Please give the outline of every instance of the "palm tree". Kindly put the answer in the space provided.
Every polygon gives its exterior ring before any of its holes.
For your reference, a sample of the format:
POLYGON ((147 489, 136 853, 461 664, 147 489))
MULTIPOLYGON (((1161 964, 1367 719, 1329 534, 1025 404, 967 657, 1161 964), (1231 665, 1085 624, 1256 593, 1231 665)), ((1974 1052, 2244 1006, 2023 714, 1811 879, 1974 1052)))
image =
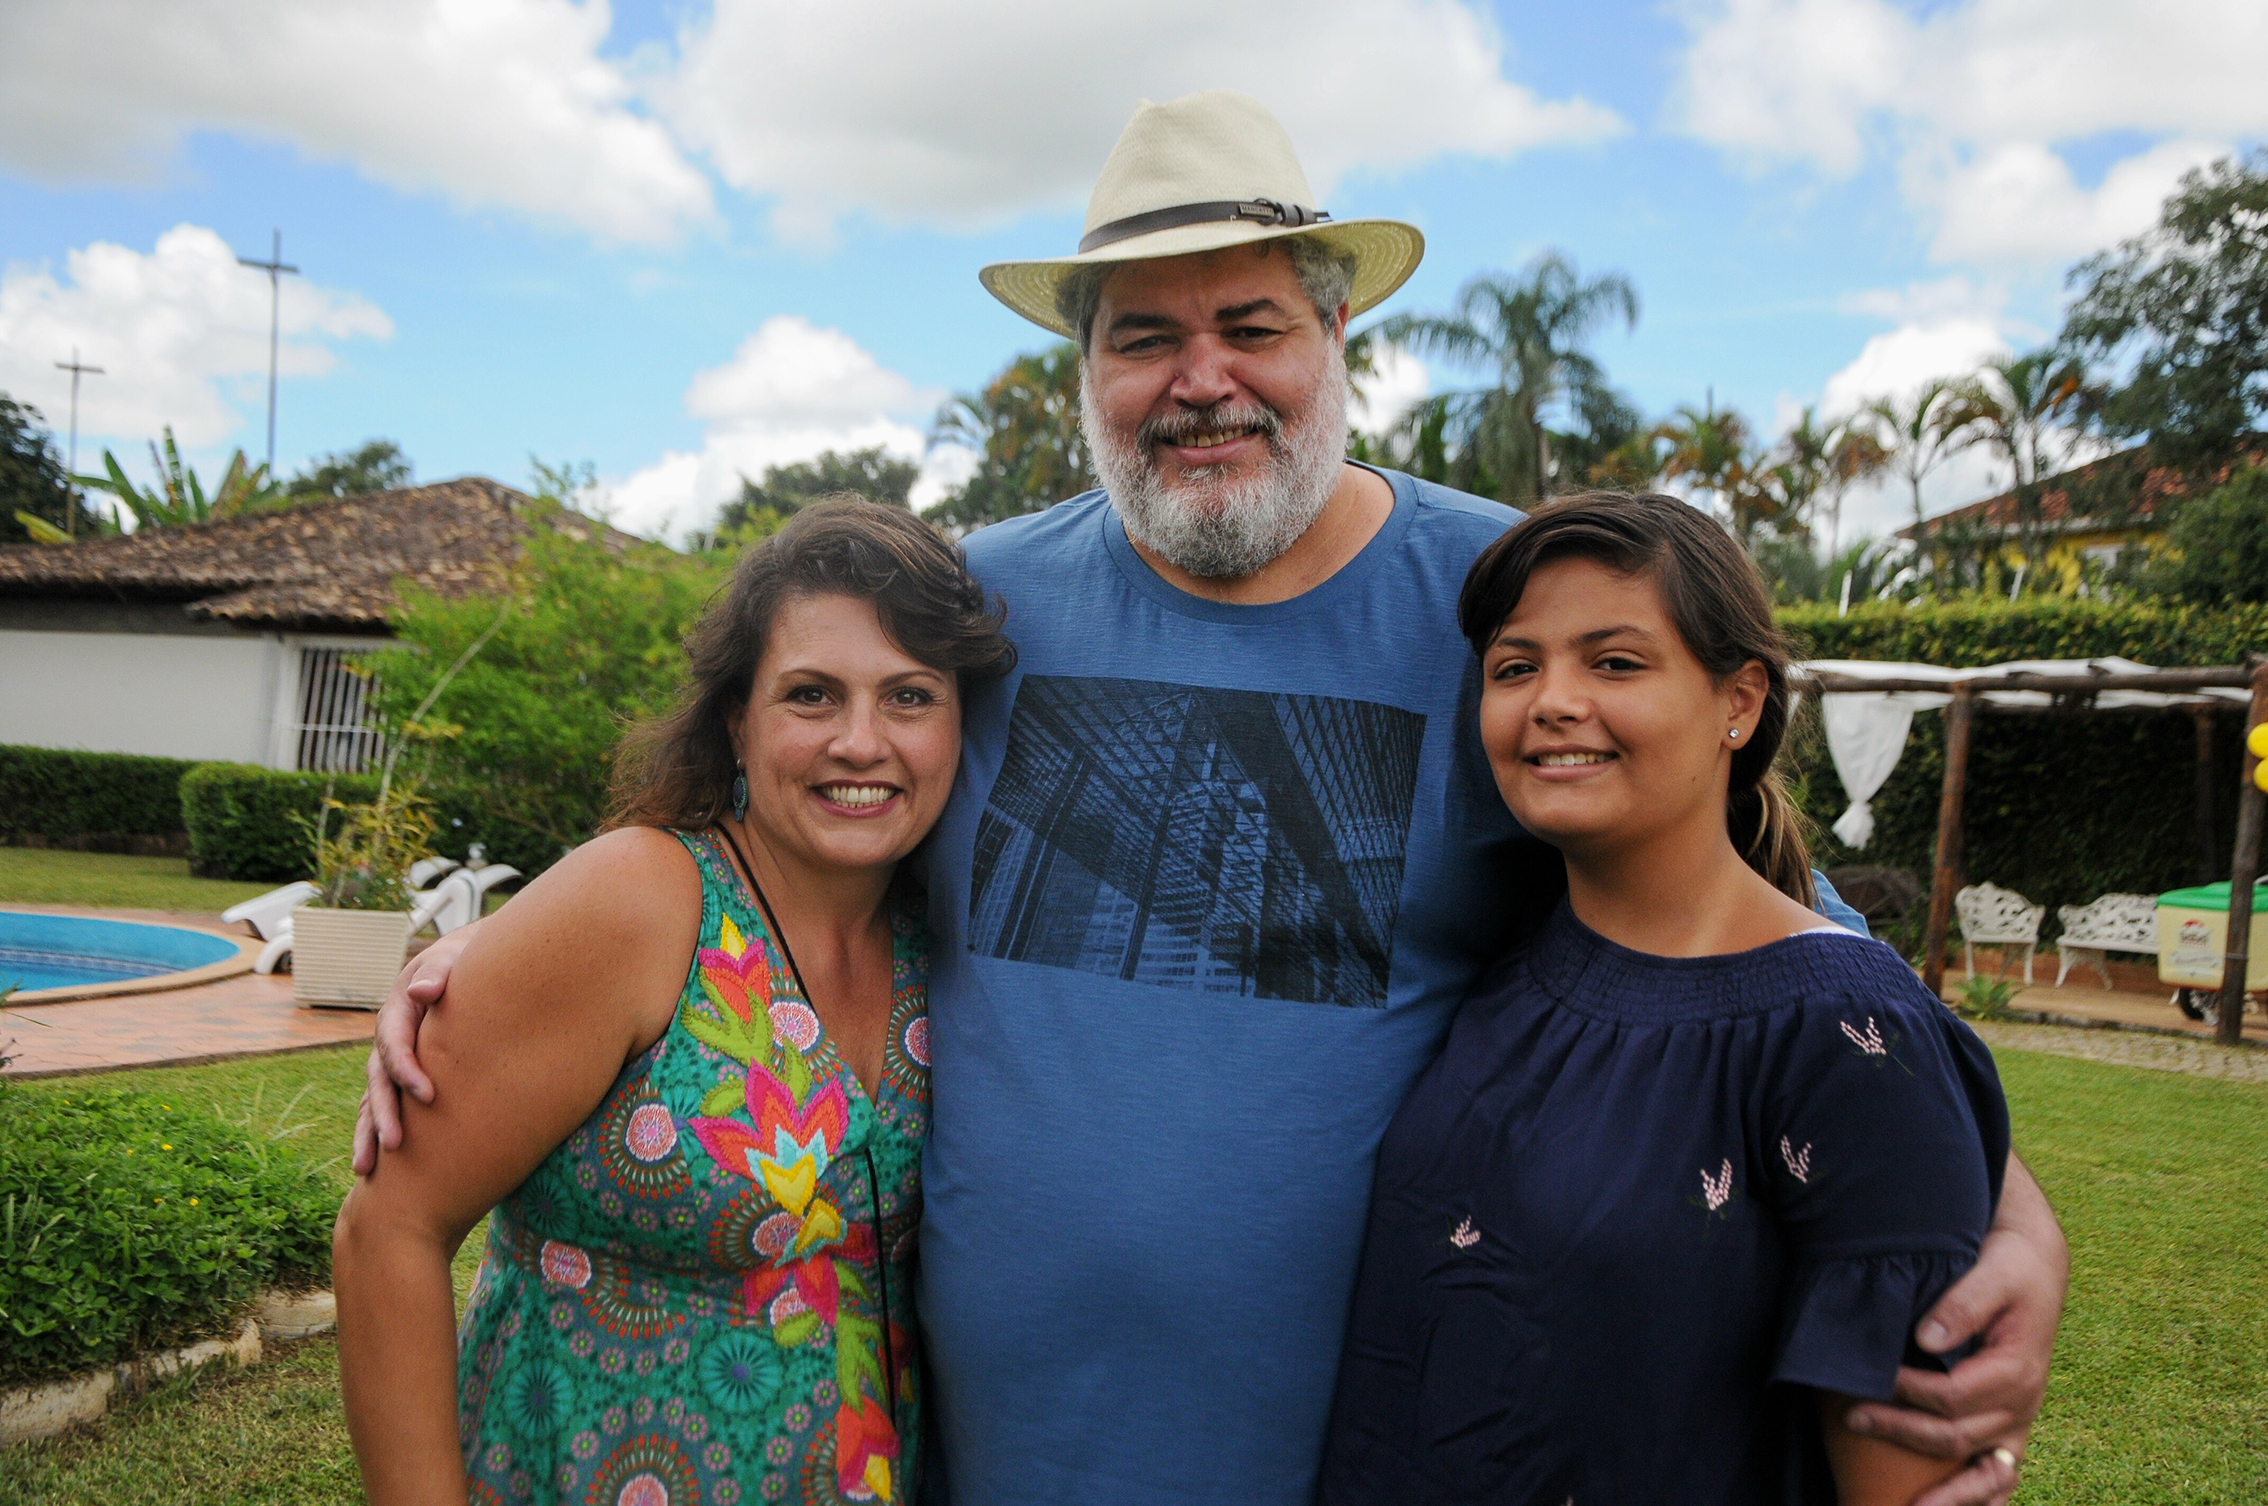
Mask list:
POLYGON ((1851 484, 1879 470, 1888 457, 1862 417, 1848 417, 1820 423, 1813 407, 1805 407, 1799 421, 1782 436, 1773 454, 1770 473, 1794 521, 1808 533, 1815 522, 1818 504, 1823 500, 1828 504, 1829 529, 1828 550, 1831 555, 1838 544, 1842 497, 1851 484))
POLYGON ((1883 396, 1868 403, 1864 411, 1878 423, 1887 466, 1909 482, 1916 526, 1925 521, 1921 489, 1923 479, 1967 442, 1966 436, 1976 418, 1962 403, 1957 385, 1942 378, 1928 380, 1903 400, 1883 396))
POLYGON ((1413 434, 1436 422, 1458 443, 1452 474, 1458 484, 1476 490, 1487 484, 1508 504, 1525 505, 1548 495, 1554 469, 1547 418, 1555 409, 1598 410, 1614 399, 1602 368, 1582 347, 1601 323, 1617 318, 1634 328, 1639 308, 1635 287, 1625 275, 1614 272, 1585 282, 1572 262, 1555 252, 1544 252, 1515 277, 1485 272, 1463 285, 1449 314, 1400 314, 1377 325, 1379 338, 1492 376, 1491 386, 1433 397, 1403 420, 1413 434))
POLYGON ((1966 443, 1987 445, 2010 464, 2020 547, 2036 570, 2042 542, 2039 535, 2041 484, 2067 461, 2077 433, 2074 423, 2091 405, 2097 394, 2086 384, 2084 367, 2050 348, 2019 356, 1992 359, 1956 389, 1966 443))
POLYGON ((1020 355, 979 393, 956 394, 940 409, 930 435, 930 445, 960 444, 978 452, 978 468, 968 482, 925 511, 922 516, 959 534, 1008 517, 1038 510, 1098 486, 1080 424, 1080 357, 1077 345, 1063 341, 1042 352, 1020 355))
POLYGON ((1716 509, 1724 513, 1744 539, 1772 508, 1752 473, 1753 460, 1747 423, 1737 411, 1716 411, 1712 400, 1700 410, 1684 404, 1655 431, 1669 447, 1660 472, 1666 480, 1682 480, 1698 492, 1706 493, 1716 509))

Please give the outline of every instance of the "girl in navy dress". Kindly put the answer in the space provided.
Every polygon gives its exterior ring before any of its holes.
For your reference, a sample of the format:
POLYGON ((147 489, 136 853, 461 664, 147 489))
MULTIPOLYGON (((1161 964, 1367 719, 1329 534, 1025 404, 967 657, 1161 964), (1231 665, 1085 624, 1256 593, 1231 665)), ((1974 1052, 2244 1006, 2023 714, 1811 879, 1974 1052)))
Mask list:
POLYGON ((1771 766, 1787 724, 1786 660, 1762 581, 1740 547, 1701 512, 1673 498, 1575 497, 1544 506, 1477 560, 1460 601, 1460 624, 1482 659, 1481 732, 1503 797, 1523 825, 1564 852, 1569 894, 1539 933, 1482 980, 1383 1140, 1321 1491, 1327 1506, 1470 1502, 1571 1506, 1906 1502, 1960 1467, 1849 1433, 1841 1420, 1855 1399, 1889 1399, 1900 1363, 1942 1365, 1908 1343, 1916 1321, 1973 1262, 1993 1215, 2010 1138, 1992 1058, 1889 947, 1820 921, 1798 822, 1771 766))

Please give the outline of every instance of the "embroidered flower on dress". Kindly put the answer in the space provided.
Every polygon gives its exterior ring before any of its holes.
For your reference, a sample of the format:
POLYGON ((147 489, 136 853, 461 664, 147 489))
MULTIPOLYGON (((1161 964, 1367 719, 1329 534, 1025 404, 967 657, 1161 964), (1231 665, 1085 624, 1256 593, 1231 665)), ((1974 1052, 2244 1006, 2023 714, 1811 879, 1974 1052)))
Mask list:
POLYGON ((1470 1215, 1461 1220, 1449 1236, 1451 1244, 1460 1249, 1466 1249, 1479 1242, 1481 1235, 1474 1229, 1470 1215))
POLYGON ((579 1290, 588 1285, 592 1277, 592 1265, 587 1253, 575 1246, 558 1241, 547 1240, 541 1248, 539 1263, 544 1278, 552 1284, 579 1290))
POLYGON ((1711 1213, 1717 1213, 1730 1198, 1732 1187, 1732 1165, 1728 1157, 1723 1162, 1720 1172, 1714 1180, 1705 1168, 1700 1173, 1706 1205, 1711 1213))
POLYGON ((1811 1143, 1807 1142, 1799 1152, 1793 1149, 1787 1136, 1782 1136, 1779 1143, 1780 1153, 1788 1170, 1799 1182, 1807 1184, 1811 1161, 1811 1143))
POLYGON ((1841 1030, 1863 1053, 1873 1056, 1883 1056, 1888 1052, 1874 1017, 1868 1016, 1864 1035, 1847 1022, 1841 1022, 1841 1030))
POLYGON ((659 1103, 644 1103, 631 1114, 623 1137, 625 1149, 637 1161, 650 1164, 665 1158, 676 1147, 677 1133, 668 1110, 659 1103))
POLYGON ((770 1004, 768 1012, 772 1027, 778 1037, 793 1044, 798 1050, 808 1052, 816 1045, 820 1032, 820 1023, 812 1009, 803 1003, 791 1000, 781 1000, 770 1004))

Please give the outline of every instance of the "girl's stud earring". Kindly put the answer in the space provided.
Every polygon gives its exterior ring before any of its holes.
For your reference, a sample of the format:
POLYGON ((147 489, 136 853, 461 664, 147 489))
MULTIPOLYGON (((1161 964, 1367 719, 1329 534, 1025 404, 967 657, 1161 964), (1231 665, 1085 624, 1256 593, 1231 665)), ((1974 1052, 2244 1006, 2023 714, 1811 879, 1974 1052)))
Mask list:
POLYGON ((1736 728, 1730 729, 1729 734, 1730 738, 1737 741, 1740 735, 1740 729, 1736 728))
POLYGON ((747 782, 744 772, 737 774, 731 789, 731 796, 733 816, 736 821, 744 819, 749 797, 747 782))

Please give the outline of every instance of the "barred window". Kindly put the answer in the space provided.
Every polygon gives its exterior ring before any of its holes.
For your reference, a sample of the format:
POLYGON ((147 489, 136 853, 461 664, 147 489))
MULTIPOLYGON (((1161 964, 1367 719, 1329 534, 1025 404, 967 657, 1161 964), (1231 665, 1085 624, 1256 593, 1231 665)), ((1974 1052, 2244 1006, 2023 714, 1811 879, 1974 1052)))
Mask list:
POLYGON ((365 655, 359 650, 332 648, 301 648, 299 659, 298 718, 296 728, 296 768, 321 772, 365 772, 378 761, 382 739, 372 720, 376 683, 355 666, 365 655))

